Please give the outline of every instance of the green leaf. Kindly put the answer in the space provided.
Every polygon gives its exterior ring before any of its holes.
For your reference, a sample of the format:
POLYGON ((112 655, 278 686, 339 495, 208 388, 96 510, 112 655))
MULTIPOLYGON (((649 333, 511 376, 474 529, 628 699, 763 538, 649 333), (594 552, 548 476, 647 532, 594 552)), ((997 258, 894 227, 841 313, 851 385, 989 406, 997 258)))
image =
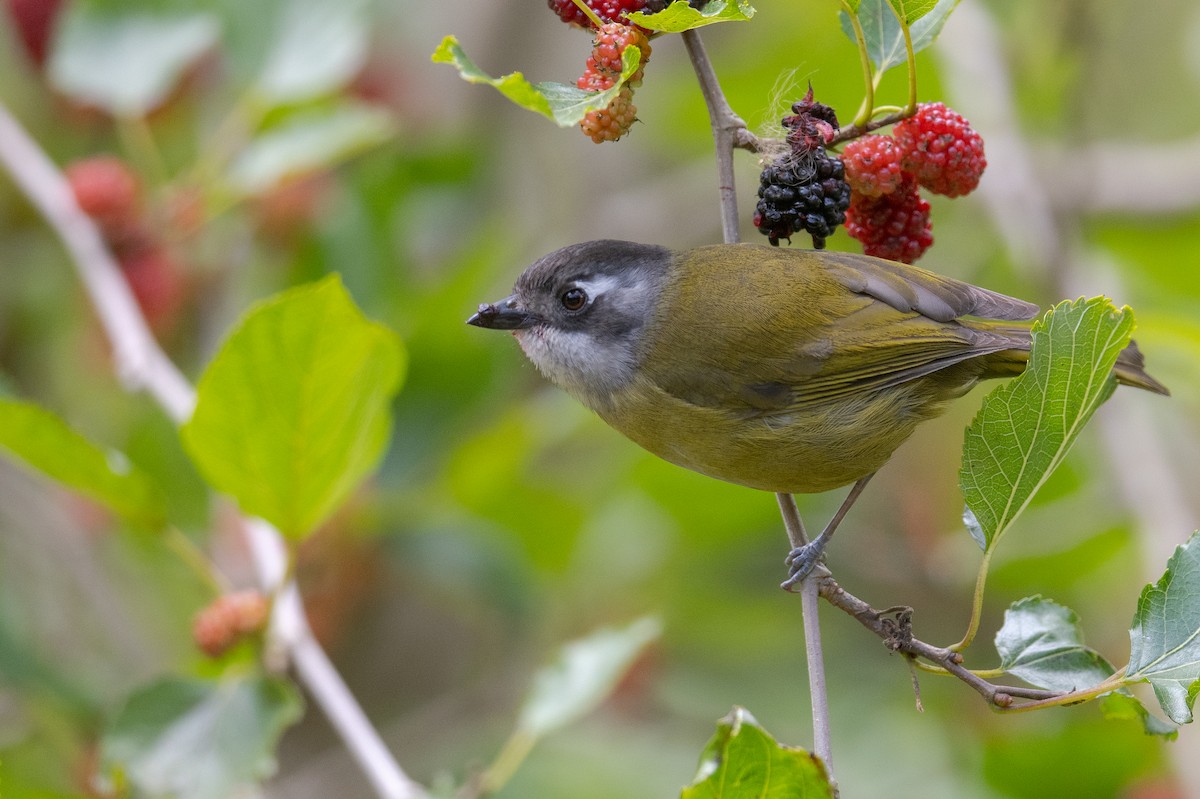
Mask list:
POLYGON ((910 27, 917 21, 932 11, 937 4, 937 0, 888 0, 897 17, 910 27))
POLYGON ((113 721, 101 740, 102 771, 117 784, 129 784, 141 795, 190 799, 225 799, 271 775, 276 767, 273 752, 283 731, 302 716, 302 701, 290 683, 257 675, 245 675, 214 681, 186 680, 171 677, 134 693, 113 721))
POLYGON ((275 16, 275 38, 268 51, 257 81, 257 89, 264 98, 273 103, 294 103, 335 91, 349 82, 358 73, 366 59, 369 40, 368 6, 366 0, 281 0, 275 16))
POLYGON ((990 550, 1012 524, 1066 454, 1095 410, 1110 396, 1116 384, 1111 372, 1118 354, 1128 344, 1134 324, 1132 311, 1126 307, 1118 311, 1107 298, 1061 302, 1033 326, 1033 344, 1026 372, 991 392, 966 432, 960 481, 966 504, 964 518, 972 535, 984 550, 990 550))
POLYGON ((31 467, 75 490, 103 504, 126 519, 151 528, 161 527, 164 522, 165 506, 163 498, 149 477, 132 466, 122 453, 103 450, 72 429, 59 417, 33 404, 7 398, 0 398, 0 446, 31 467))
POLYGON ((542 669, 534 676, 533 685, 520 710, 518 728, 533 738, 542 736, 592 711, 609 695, 640 653, 661 634, 661 623, 653 617, 643 617, 622 628, 603 628, 586 637, 564 645, 555 661, 542 669))
POLYGON ((375 107, 345 102, 332 108, 308 111, 292 116, 279 126, 259 135, 245 147, 231 166, 228 179, 232 187, 241 194, 250 195, 261 193, 289 177, 328 167, 389 140, 395 133, 395 124, 390 114, 375 107))
POLYGON ((1136 721, 1141 723, 1146 734, 1159 736, 1168 740, 1177 739, 1179 730, 1175 725, 1160 719, 1148 711, 1142 703, 1127 690, 1123 689, 1104 696, 1101 700, 1101 711, 1106 719, 1136 721))
POLYGON ((626 15, 629 21, 646 29, 670 33, 677 33, 720 22, 743 21, 751 19, 757 13, 747 0, 711 0, 699 9, 694 8, 685 0, 677 0, 660 12, 649 14, 640 11, 626 15))
POLYGON ((386 327, 366 319, 352 301, 336 274, 322 280, 283 293, 252 307, 230 335, 198 383, 198 402, 192 419, 181 429, 185 446, 206 480, 235 498, 245 512, 265 518, 290 537, 304 536, 326 518, 377 462, 389 437, 390 401, 399 386, 406 360, 399 339, 386 327))
MULTIPOLYGON (((862 0, 855 5, 870 59, 880 73, 907 62, 904 34, 896 13, 890 2, 900 3, 904 0, 862 0)), ((910 0, 907 4, 919 8, 925 5, 931 6, 916 17, 911 16, 910 32, 914 53, 922 51, 932 45, 941 31, 947 19, 960 0, 938 0, 935 4, 928 0, 910 0)), ((853 26, 846 12, 842 10, 840 17, 843 30, 852 42, 857 43, 853 26)))
POLYGON ((1192 711, 1200 686, 1200 532, 1196 532, 1184 545, 1177 548, 1158 582, 1143 589, 1130 630, 1131 650, 1130 662, 1126 669, 1126 682, 1149 681, 1161 706, 1171 720, 1181 724, 1192 721, 1192 711))
POLYGON ((217 43, 221 25, 215 15, 195 7, 144 0, 127 0, 117 3, 100 0, 82 0, 68 4, 60 24, 49 70, 50 81, 62 92, 80 101, 100 107, 117 116, 140 116, 158 106, 172 90, 189 66, 217 43))
POLYGON ((1014 602, 1005 613, 1004 624, 995 636, 995 646, 1001 657, 1000 667, 1036 687, 1059 691, 1071 691, 1096 686, 1116 671, 1099 653, 1084 645, 1078 616, 1068 608, 1037 595, 1014 602))
POLYGON ((760 726, 750 713, 743 708, 735 707, 730 714, 719 722, 717 731, 706 747, 694 783, 682 791, 681 799, 811 799, 833 798, 834 793, 823 765, 818 758, 802 749, 780 744, 760 726))
POLYGON ((477 67, 466 55, 454 36, 446 36, 430 59, 435 63, 442 63, 454 66, 465 81, 491 86, 520 107, 536 112, 552 120, 560 127, 571 127, 577 125, 589 111, 608 106, 617 95, 626 81, 636 72, 641 58, 640 48, 631 45, 623 51, 623 69, 619 82, 603 92, 587 92, 573 85, 549 82, 531 84, 519 71, 497 78, 492 78, 477 67))

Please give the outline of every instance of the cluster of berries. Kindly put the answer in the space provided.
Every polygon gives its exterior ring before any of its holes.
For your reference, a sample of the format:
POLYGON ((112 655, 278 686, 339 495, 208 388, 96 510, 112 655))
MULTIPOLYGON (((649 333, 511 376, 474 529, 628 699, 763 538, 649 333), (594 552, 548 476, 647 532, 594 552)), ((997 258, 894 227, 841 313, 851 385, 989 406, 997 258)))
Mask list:
POLYGON ((789 239, 802 230, 810 235, 815 249, 823 249, 827 238, 844 222, 852 191, 846 181, 842 161, 826 153, 825 146, 838 129, 836 116, 830 106, 814 101, 811 86, 806 97, 792 106, 793 114, 783 119, 788 149, 783 155, 766 163, 761 175, 754 224, 776 247, 780 239, 789 239))
POLYGON ((599 28, 593 40, 593 48, 584 73, 577 81, 577 86, 587 91, 603 91, 612 87, 619 79, 623 68, 622 55, 627 47, 636 46, 642 51, 638 69, 622 87, 619 93, 607 107, 590 111, 580 123, 581 130, 594 142, 616 141, 629 131, 636 119, 636 107, 633 103, 633 89, 641 84, 645 65, 650 58, 651 48, 647 36, 638 28, 618 22, 607 22, 599 28))
POLYGON ((214 658, 221 656, 238 643, 262 632, 268 619, 270 607, 265 597, 257 591, 249 590, 221 595, 195 616, 192 630, 194 643, 207 655, 214 658))
MULTIPOLYGON (((188 294, 185 271, 157 231, 157 225, 147 217, 141 201, 142 187, 140 179, 122 159, 105 155, 78 160, 67 167, 65 173, 79 208, 94 220, 117 259, 135 297, 152 328, 159 333, 167 332, 175 323, 188 294)), ((177 217, 195 213, 195 202, 180 202, 177 217)))
MULTIPOLYGON (((587 0, 586 4, 602 21, 609 22, 625 21, 628 25, 627 15, 634 12, 655 13, 662 11, 671 4, 672 0, 587 0)), ((566 23, 586 28, 593 27, 586 15, 573 0, 548 0, 549 7, 566 23)), ((689 4, 694 8, 700 8, 706 0, 689 0, 689 4)))
POLYGON ((929 203, 919 195, 918 187, 949 197, 963 196, 975 189, 986 166, 982 137, 971 128, 967 120, 941 103, 919 105, 917 114, 895 125, 892 136, 872 135, 858 139, 846 145, 842 158, 852 193, 846 219, 847 233, 862 243, 866 254, 912 264, 932 243, 929 203))

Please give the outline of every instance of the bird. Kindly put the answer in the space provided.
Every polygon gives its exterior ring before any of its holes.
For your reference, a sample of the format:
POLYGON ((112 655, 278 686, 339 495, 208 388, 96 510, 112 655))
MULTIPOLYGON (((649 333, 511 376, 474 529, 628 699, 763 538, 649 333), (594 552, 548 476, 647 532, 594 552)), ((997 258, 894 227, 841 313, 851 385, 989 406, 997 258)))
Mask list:
MULTIPOLYGON (((853 485, 842 506, 817 538, 789 552, 787 589, 803 579, 823 557, 833 532, 872 476, 923 421, 933 417, 982 380, 1020 374, 1029 359, 1032 320, 1041 311, 1037 305, 914 266, 859 254, 738 244, 717 244, 676 251, 661 246, 609 239, 571 244, 536 260, 517 279, 511 296, 481 305, 466 323, 482 328, 511 331, 527 358, 548 378, 633 442, 668 462, 723 481, 780 494, 815 493, 853 485)), ((1113 371, 1118 382, 1165 395, 1168 389, 1145 372, 1143 356, 1132 342, 1118 357, 1113 371)))

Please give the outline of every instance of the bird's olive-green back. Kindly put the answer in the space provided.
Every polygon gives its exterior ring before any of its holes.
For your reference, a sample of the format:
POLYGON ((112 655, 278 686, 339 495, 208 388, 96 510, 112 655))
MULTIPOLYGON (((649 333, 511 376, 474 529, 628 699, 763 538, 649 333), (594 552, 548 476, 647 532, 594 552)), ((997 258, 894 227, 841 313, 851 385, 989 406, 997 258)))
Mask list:
MULTIPOLYGON (((750 246, 719 245, 686 251, 675 258, 643 350, 641 367, 665 392, 691 403, 748 415, 809 407, 920 378, 979 355, 1028 346, 1028 332, 1017 326, 1004 331, 959 322, 958 316, 985 312, 1005 318, 1027 318, 1036 307, 922 270, 862 256, 750 246)), ((973 382, 985 370, 982 366, 963 375, 963 382, 973 382)))

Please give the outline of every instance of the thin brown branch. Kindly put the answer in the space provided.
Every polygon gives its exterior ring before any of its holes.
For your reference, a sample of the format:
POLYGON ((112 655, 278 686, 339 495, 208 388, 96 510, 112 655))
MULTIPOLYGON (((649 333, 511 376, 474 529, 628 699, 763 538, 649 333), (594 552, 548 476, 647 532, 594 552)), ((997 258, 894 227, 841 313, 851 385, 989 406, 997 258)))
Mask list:
POLYGON ((978 693, 992 706, 999 709, 1013 708, 1015 699, 1020 698, 1038 701, 1061 700, 1065 693, 1025 687, 1001 685, 987 681, 963 667, 961 654, 947 648, 937 647, 911 636, 911 608, 891 608, 880 611, 843 589, 831 575, 826 573, 817 578, 820 595, 833 606, 848 614, 881 639, 888 649, 932 663, 968 685, 978 693))
POLYGON ((868 121, 864 126, 852 125, 839 129, 827 144, 832 146, 855 139, 874 131, 894 124, 903 120, 912 115, 911 111, 905 110, 899 112, 891 113, 879 118, 868 121))

